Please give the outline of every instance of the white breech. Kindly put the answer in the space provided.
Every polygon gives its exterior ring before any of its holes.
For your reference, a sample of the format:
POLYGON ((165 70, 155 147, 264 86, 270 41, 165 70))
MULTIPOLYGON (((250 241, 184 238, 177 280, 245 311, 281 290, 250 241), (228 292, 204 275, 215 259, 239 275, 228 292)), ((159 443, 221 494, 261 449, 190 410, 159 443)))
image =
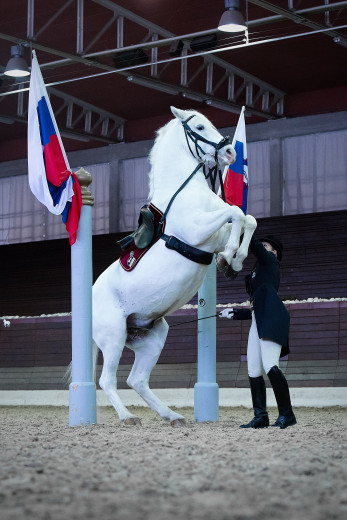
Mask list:
POLYGON ((262 375, 262 369, 264 369, 266 375, 273 366, 278 366, 281 349, 281 345, 267 339, 260 339, 258 333, 254 312, 252 312, 252 324, 249 333, 247 351, 247 355, 248 375, 251 377, 258 377, 262 375))

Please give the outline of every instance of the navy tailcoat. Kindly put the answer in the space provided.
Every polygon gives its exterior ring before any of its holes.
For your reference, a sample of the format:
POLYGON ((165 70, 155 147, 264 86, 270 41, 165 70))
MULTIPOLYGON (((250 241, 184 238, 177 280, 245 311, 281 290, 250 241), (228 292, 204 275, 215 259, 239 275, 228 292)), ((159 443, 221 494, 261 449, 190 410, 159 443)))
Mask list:
POLYGON ((259 240, 252 238, 250 245, 250 250, 256 256, 257 261, 251 273, 245 277, 246 288, 253 306, 258 332, 259 338, 272 340, 282 346, 281 358, 289 353, 289 324, 290 322, 289 313, 278 295, 278 291, 280 283, 280 268, 279 261, 273 253, 267 251, 259 240))

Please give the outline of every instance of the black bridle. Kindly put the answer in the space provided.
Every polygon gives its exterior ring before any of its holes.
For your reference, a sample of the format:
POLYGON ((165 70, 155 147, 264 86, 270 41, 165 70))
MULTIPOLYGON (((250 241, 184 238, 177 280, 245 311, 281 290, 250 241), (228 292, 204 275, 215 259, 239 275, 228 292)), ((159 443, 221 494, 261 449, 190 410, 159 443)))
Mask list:
POLYGON ((216 181, 217 175, 219 176, 222 198, 224 202, 226 201, 223 183, 223 178, 221 170, 218 167, 218 151, 225 146, 231 143, 229 136, 222 138, 220 142, 216 143, 208 140, 190 128, 188 122, 196 115, 194 114, 182 122, 188 147, 193 157, 199 160, 199 163, 194 170, 175 193, 171 199, 159 222, 158 230, 160 229, 173 202, 176 197, 188 183, 195 174, 203 167, 204 175, 206 179, 210 179, 212 189, 216 194, 216 181), (206 173, 206 162, 205 153, 199 144, 199 141, 209 144, 214 147, 215 151, 214 157, 212 156, 214 164, 206 173), (194 153, 190 145, 189 138, 195 146, 196 156, 194 153), (200 155, 202 153, 204 157, 200 155))
POLYGON ((182 122, 188 147, 192 155, 202 161, 204 174, 206 179, 210 179, 212 189, 216 194, 216 184, 217 174, 219 177, 223 201, 226 201, 225 196, 221 170, 218 167, 218 151, 225 146, 231 143, 229 136, 223 137, 219 143, 215 143, 205 138, 193 130, 191 128, 187 123, 195 116, 194 114, 182 122), (214 165, 207 170, 205 157, 201 157, 200 153, 205 154, 198 142, 199 141, 209 144, 215 148, 215 152, 214 156, 210 155, 213 159, 214 165), (190 145, 189 138, 195 146, 196 157, 190 145))
MULTIPOLYGON (((215 148, 217 154, 220 149, 226 145, 230 144, 230 140, 229 136, 223 137, 219 143, 215 143, 205 138, 190 128, 188 122, 196 115, 194 114, 182 122, 183 127, 185 131, 186 140, 191 153, 195 157, 193 152, 191 149, 188 139, 189 137, 193 142, 199 159, 202 160, 199 152, 201 152, 205 155, 203 150, 198 143, 198 141, 201 141, 211 145, 215 148)), ((216 154, 215 157, 216 160, 216 154)))

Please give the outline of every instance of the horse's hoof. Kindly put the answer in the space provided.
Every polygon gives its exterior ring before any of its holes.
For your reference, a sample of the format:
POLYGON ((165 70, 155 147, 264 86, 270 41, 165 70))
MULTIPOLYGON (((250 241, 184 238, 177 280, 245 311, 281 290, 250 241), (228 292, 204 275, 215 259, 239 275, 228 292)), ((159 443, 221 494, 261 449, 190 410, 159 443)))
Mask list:
POLYGON ((239 273, 239 271, 235 271, 231 266, 228 266, 228 268, 224 273, 225 277, 229 279, 235 279, 239 273))
POLYGON ((127 426, 140 426, 142 425, 141 420, 140 418, 136 417, 129 417, 123 421, 123 424, 127 426))
POLYGON ((183 417, 182 419, 178 418, 171 421, 170 424, 173 427, 177 427, 186 426, 186 421, 183 417))
POLYGON ((218 254, 216 258, 216 262, 218 271, 224 274, 226 273, 229 267, 230 267, 225 258, 222 254, 218 254))

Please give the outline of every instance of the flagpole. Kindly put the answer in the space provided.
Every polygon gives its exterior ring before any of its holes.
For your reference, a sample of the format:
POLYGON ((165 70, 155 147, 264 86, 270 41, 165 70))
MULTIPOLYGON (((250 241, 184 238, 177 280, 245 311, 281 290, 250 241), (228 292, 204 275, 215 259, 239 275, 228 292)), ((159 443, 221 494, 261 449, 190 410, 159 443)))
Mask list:
POLYGON ((71 286, 72 308, 72 378, 69 388, 69 426, 82 426, 96 423, 96 389, 93 371, 92 338, 92 213, 91 213, 94 200, 88 188, 92 180, 91 174, 82 168, 75 173, 81 186, 82 204, 81 212, 77 234, 76 241, 71 247, 71 286))
POLYGON ((91 214, 93 199, 88 187, 92 180, 91 175, 82 169, 74 175, 71 171, 35 53, 33 50, 28 107, 28 173, 30 189, 39 201, 46 206, 51 213, 62 216, 68 232, 71 246, 71 283, 72 317, 72 382, 69 387, 69 426, 93 424, 96 420, 96 390, 93 375, 92 342, 92 235, 91 214))
MULTIPOLYGON (((236 141, 236 135, 237 137, 239 127, 241 123, 242 117, 245 111, 245 106, 242 106, 237 125, 235 130, 233 139, 231 144, 234 149, 236 141)), ((223 172, 222 178, 222 182, 224 183, 229 167, 230 166, 226 165, 223 172)), ((217 195, 220 196, 221 194, 221 187, 220 185, 218 191, 217 195)))
POLYGON ((245 106, 242 106, 238 122, 235 130, 233 139, 232 143, 232 147, 234 147, 236 142, 236 138, 240 124, 241 124, 242 117, 245 111, 245 106))
MULTIPOLYGON (((198 292, 198 334, 197 382, 194 387, 194 417, 197 422, 211 421, 214 422, 218 421, 219 413, 219 389, 216 379, 216 317, 206 320, 202 319, 216 313, 216 288, 217 284, 216 267, 215 261, 208 268, 208 269, 204 280, 198 292)), ((238 122, 235 131, 232 143, 234 149, 239 127, 245 111, 245 105, 241 110, 238 122)), ((227 165, 224 170, 222 183, 224 183, 229 166, 227 165)), ((221 185, 217 194, 219 197, 221 193, 221 185)))

